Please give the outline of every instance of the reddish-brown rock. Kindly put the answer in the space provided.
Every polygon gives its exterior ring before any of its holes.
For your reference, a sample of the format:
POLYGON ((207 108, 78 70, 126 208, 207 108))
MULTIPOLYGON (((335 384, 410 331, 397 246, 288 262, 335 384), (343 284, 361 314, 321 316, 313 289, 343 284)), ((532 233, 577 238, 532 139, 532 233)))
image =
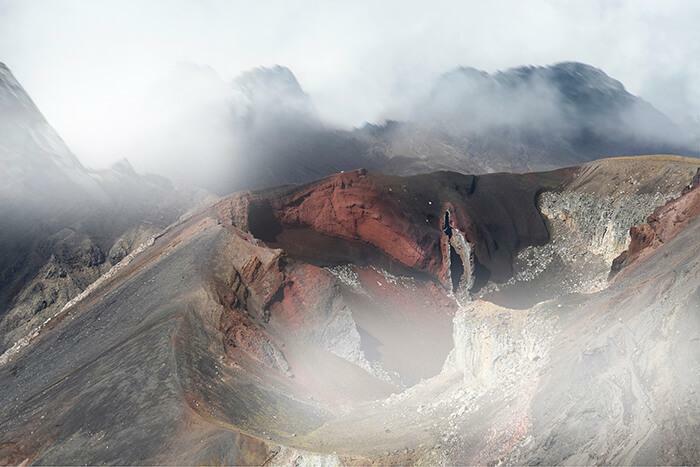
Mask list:
POLYGON ((570 174, 565 171, 530 175, 491 174, 478 177, 446 172, 410 177, 398 177, 367 173, 364 169, 335 175, 307 185, 233 195, 216 205, 216 213, 222 221, 248 231, 268 244, 286 250, 292 256, 302 249, 305 260, 311 257, 323 263, 334 255, 334 250, 354 245, 366 245, 399 264, 414 271, 426 273, 450 288, 443 228, 445 211, 450 211, 450 225, 460 231, 473 250, 475 259, 485 276, 497 281, 507 280, 510 276, 513 255, 526 246, 540 244, 549 240, 546 225, 536 207, 536 196, 541 190, 554 188, 570 174), (322 241, 318 235, 342 240, 346 244, 314 249, 312 243, 322 241), (295 234, 292 241, 284 242, 290 231, 309 232, 308 236, 295 234))
POLYGON ((274 201, 273 206, 282 225, 290 227, 308 227, 320 233, 349 240, 357 240, 371 244, 402 264, 411 268, 428 271, 435 271, 441 257, 437 254, 439 238, 438 232, 414 221, 399 200, 392 195, 392 187, 380 184, 380 180, 361 171, 355 171, 331 177, 274 201))
POLYGON ((289 266, 286 273, 287 279, 284 285, 279 299, 271 304, 271 312, 277 320, 284 322, 284 328, 292 332, 311 329, 323 320, 317 315, 329 313, 338 295, 334 277, 326 270, 312 265, 300 263, 289 266))
POLYGON ((633 226, 630 230, 630 247, 614 260, 611 269, 612 276, 624 268, 649 256, 658 248, 678 235, 690 221, 700 215, 700 168, 692 181, 680 196, 659 207, 647 218, 647 222, 637 226, 633 226))

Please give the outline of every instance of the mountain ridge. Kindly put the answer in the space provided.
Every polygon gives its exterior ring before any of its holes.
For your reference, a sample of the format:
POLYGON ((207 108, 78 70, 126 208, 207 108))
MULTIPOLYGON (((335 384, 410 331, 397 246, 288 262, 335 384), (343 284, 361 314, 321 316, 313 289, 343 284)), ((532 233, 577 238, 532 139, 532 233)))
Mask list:
POLYGON ((303 183, 334 172, 362 167, 391 174, 408 175, 437 170, 451 170, 466 173, 487 173, 497 171, 526 172, 581 164, 598 158, 631 154, 696 154, 688 136, 666 116, 642 99, 628 92, 622 83, 595 67, 577 62, 564 62, 553 65, 518 67, 489 74, 474 68, 462 67, 447 72, 436 79, 427 97, 416 100, 406 118, 377 124, 368 123, 350 130, 336 128, 319 119, 312 101, 290 69, 282 66, 260 67, 244 73, 233 81, 233 96, 244 96, 232 102, 232 131, 239 143, 231 151, 218 155, 231 168, 224 181, 218 180, 214 191, 222 195, 241 189, 259 188, 289 183, 303 183), (243 181, 232 176, 238 171, 250 174, 243 181))
POLYGON ((106 170, 90 170, 84 167, 45 118, 6 65, 0 66, 0 218, 4 219, 0 233, 0 349, 5 349, 21 336, 61 308, 132 251, 206 197, 200 190, 177 187, 162 177, 139 175, 125 159, 106 170))

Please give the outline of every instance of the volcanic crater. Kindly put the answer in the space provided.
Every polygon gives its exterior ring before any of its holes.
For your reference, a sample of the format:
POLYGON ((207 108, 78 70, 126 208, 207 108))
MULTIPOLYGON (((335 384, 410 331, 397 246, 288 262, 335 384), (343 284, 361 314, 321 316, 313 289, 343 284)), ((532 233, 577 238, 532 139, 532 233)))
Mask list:
POLYGON ((233 194, 171 225, 124 264, 51 321, 25 347, 3 357, 0 378, 8 383, 0 395, 0 459, 7 463, 207 463, 283 465, 298 462, 358 464, 453 463, 576 463, 580 462, 691 463, 700 459, 694 440, 700 435, 696 423, 664 424, 669 412, 682 405, 691 417, 698 415, 694 397, 700 363, 692 343, 697 341, 698 257, 688 252, 697 228, 697 161, 671 156, 606 160, 544 173, 467 175, 447 171, 401 178, 356 169, 304 185, 233 194), (666 348, 676 348, 678 372, 666 366, 658 356, 666 348), (590 218, 608 232, 598 239, 586 234, 590 218), (660 305, 648 283, 662 284, 666 305, 660 305), (603 407, 612 406, 613 419, 597 418, 603 407), (682 276, 673 275, 670 264, 684 264, 682 276), (607 282, 613 258, 614 269, 623 271, 607 282), (655 210, 649 199, 660 199, 664 207, 655 210), (632 367, 621 355, 632 355, 632 367))

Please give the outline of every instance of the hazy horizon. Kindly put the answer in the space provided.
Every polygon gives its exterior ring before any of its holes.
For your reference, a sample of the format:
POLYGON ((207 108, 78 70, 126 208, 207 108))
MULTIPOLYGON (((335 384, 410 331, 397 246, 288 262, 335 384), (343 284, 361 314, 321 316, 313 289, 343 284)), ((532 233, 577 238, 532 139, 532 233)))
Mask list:
POLYGON ((251 68, 278 64, 290 68, 325 122, 345 128, 389 118, 402 118, 411 102, 423 93, 437 76, 459 66, 470 66, 490 72, 525 65, 545 65, 565 61, 579 61, 598 67, 683 125, 700 115, 700 69, 697 60, 700 38, 696 25, 700 17, 700 4, 688 1, 660 2, 645 1, 591 2, 468 2, 457 5, 450 3, 393 2, 340 4, 329 2, 270 2, 263 4, 211 0, 202 2, 30 1, 0 0, 0 61, 7 64, 54 127, 84 164, 98 169, 126 156, 139 168, 144 164, 131 152, 148 137, 149 129, 171 116, 186 113, 189 104, 198 105, 201 96, 214 102, 238 74, 251 68), (221 79, 222 88, 195 87, 200 93, 178 98, 193 85, 181 76, 182 65, 206 68, 221 79), (164 88, 169 88, 174 101, 163 107, 164 88))

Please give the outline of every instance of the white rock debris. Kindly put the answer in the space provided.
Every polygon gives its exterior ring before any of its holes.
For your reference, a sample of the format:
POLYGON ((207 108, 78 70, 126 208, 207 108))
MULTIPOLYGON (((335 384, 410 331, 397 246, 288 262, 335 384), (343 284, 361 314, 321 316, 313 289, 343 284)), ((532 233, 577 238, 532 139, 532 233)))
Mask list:
POLYGON ((368 295, 361 285, 356 271, 352 266, 346 264, 324 268, 339 279, 341 283, 347 286, 357 293, 366 296, 368 295))
POLYGON ((340 467, 342 464, 338 454, 324 454, 311 452, 284 446, 280 446, 278 451, 274 453, 272 457, 264 465, 275 466, 316 467, 340 467))

